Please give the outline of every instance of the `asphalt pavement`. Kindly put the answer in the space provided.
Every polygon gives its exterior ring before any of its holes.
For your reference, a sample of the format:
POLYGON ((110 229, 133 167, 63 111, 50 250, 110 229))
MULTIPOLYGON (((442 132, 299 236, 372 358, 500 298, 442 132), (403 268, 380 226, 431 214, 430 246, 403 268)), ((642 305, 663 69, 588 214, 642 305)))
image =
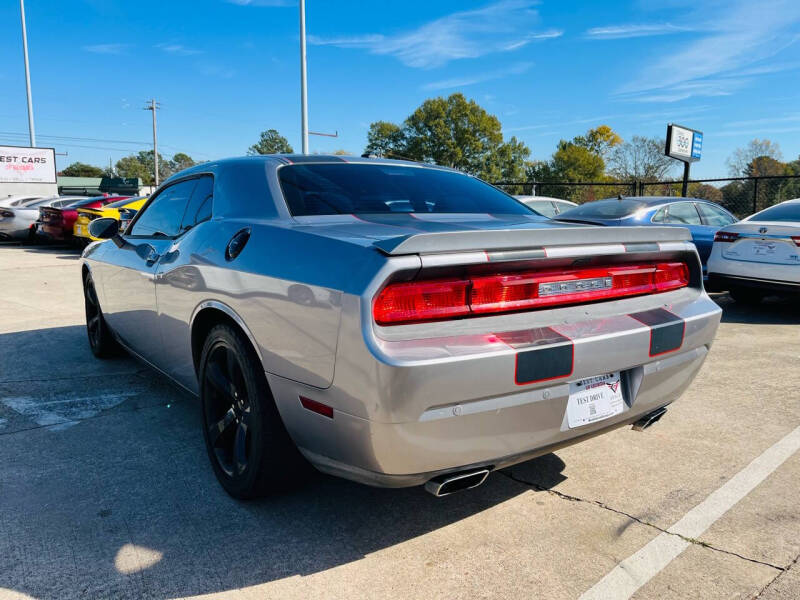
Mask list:
POLYGON ((437 500, 420 488, 393 490, 376 489, 320 475, 295 492, 248 503, 233 501, 216 483, 203 445, 198 401, 130 357, 98 362, 90 353, 85 332, 78 252, 71 249, 0 244, 0 599, 91 598, 704 598, 800 599, 800 307, 796 301, 770 299, 758 307, 742 307, 723 295, 715 297, 725 311, 717 339, 697 380, 659 423, 641 433, 625 428, 494 474, 479 488, 437 500))

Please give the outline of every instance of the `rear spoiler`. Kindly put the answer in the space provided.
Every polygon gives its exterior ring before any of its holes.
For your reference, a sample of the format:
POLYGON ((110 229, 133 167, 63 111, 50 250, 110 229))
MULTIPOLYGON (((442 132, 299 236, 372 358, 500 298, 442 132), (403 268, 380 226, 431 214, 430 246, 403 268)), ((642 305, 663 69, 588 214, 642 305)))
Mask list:
POLYGON ((571 246, 607 244, 633 244, 667 242, 684 242, 692 239, 688 229, 681 227, 584 227, 567 226, 544 229, 517 229, 430 233, 402 236, 376 241, 373 245, 386 255, 429 254, 469 251, 491 251, 560 246, 571 246))

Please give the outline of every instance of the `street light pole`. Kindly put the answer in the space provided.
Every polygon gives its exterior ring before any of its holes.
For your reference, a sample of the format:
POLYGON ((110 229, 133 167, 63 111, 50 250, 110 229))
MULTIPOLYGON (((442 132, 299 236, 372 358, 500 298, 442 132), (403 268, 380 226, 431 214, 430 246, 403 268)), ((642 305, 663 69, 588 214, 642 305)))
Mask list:
POLYGON ((305 0, 300 0, 299 4, 300 16, 300 50, 301 72, 301 120, 302 154, 308 154, 308 120, 307 97, 307 72, 306 49, 305 3, 305 0))
POLYGON ((20 0, 21 22, 25 72, 27 99, 29 130, 30 146, 35 148, 36 144, 31 88, 29 68, 28 47, 24 4, 24 0, 20 0))

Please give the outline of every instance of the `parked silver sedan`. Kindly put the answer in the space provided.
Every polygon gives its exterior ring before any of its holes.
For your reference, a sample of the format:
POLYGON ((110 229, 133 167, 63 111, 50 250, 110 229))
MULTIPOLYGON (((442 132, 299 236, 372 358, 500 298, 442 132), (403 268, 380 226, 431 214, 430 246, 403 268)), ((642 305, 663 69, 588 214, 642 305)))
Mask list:
POLYGON ((720 309, 704 293, 699 258, 686 229, 649 227, 613 228, 551 222, 530 212, 511 197, 480 180, 453 170, 407 162, 349 157, 276 155, 212 161, 183 171, 162 184, 121 235, 113 219, 94 219, 89 232, 105 241, 90 244, 81 257, 89 343, 96 356, 109 356, 119 344, 201 398, 205 441, 216 476, 231 496, 248 498, 293 484, 309 462, 319 470, 372 485, 396 487, 422 485, 438 496, 480 484, 490 472, 627 424, 654 420, 686 389, 705 360, 720 319, 720 309))

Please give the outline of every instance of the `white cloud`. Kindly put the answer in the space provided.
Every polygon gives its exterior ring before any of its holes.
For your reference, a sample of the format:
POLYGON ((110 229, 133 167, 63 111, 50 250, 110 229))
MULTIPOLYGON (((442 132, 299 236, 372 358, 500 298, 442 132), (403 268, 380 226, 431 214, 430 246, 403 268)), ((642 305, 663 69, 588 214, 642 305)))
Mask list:
POLYGON ((752 81, 752 77, 775 71, 775 60, 783 51, 796 46, 800 38, 797 33, 797 25, 800 21, 800 3, 796 0, 766 0, 756 3, 745 0, 735 0, 724 4, 699 5, 696 13, 687 15, 687 20, 700 24, 697 30, 705 32, 691 42, 664 48, 653 63, 644 66, 639 75, 619 90, 621 98, 644 101, 672 102, 698 96, 716 96, 732 94, 752 81))
POLYGON ((513 75, 518 75, 527 72, 534 64, 530 62, 518 63, 507 68, 460 78, 457 77, 429 83, 422 86, 422 90, 441 90, 464 87, 507 77, 513 75))
POLYGON ((180 44, 173 44, 161 43, 154 46, 165 52, 176 55, 185 56, 195 55, 204 53, 202 52, 204 51, 187 47, 180 44))
POLYGON ((121 43, 108 43, 106 44, 87 45, 83 47, 84 50, 90 52, 100 54, 120 54, 130 45, 121 43))
POLYGON ((502 0, 478 9, 456 12, 427 23, 414 30, 392 35, 374 34, 329 38, 309 36, 309 44, 364 49, 374 54, 393 56, 408 66, 419 68, 429 68, 440 67, 456 59, 475 58, 489 54, 515 50, 537 40, 559 37, 563 32, 554 30, 539 32, 532 31, 540 20, 538 12, 532 7, 536 4, 528 0, 502 0))
POLYGON ((687 32, 693 29, 683 26, 677 26, 670 23, 664 23, 662 24, 628 24, 598 27, 592 28, 586 31, 586 37, 593 39, 618 39, 655 36, 687 32))

